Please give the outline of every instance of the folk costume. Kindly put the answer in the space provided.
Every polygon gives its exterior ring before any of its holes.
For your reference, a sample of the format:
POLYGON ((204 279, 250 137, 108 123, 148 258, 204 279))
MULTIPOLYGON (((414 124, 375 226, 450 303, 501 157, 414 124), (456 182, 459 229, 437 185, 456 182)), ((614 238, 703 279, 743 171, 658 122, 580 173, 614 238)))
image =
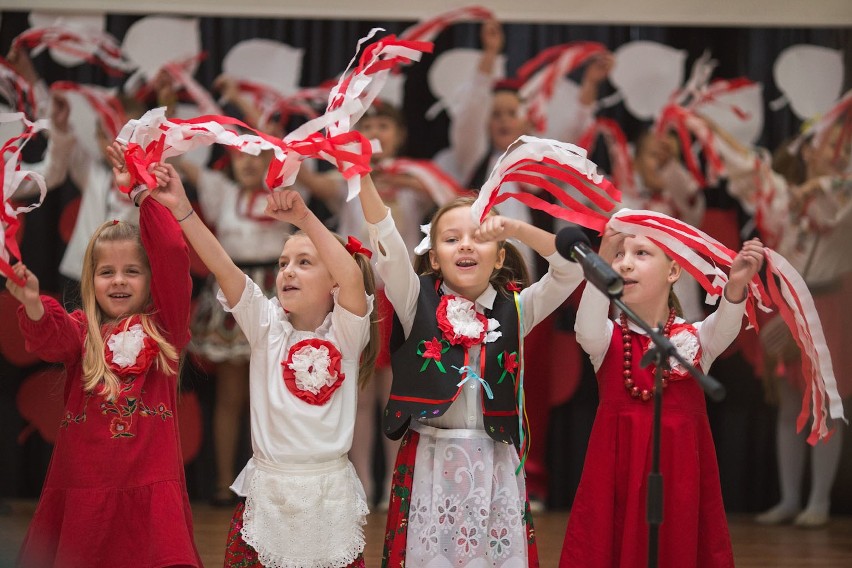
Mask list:
POLYGON ((317 331, 294 330, 277 298, 268 299, 258 285, 246 277, 246 286, 238 303, 230 307, 221 291, 218 297, 224 308, 234 316, 251 346, 250 375, 251 427, 253 455, 230 489, 247 500, 236 509, 226 551, 226 564, 275 566, 289 568, 363 566, 364 526, 368 510, 363 488, 346 454, 351 446, 357 402, 359 358, 368 341, 372 296, 368 300, 368 314, 359 318, 336 303, 317 331))
POLYGON ((499 566, 538 564, 519 451, 528 435, 520 425, 519 413, 523 412, 522 339, 528 331, 561 304, 582 279, 581 269, 555 254, 549 257, 550 269, 539 282, 521 291, 488 289, 473 302, 463 298, 443 283, 430 277, 418 277, 407 261, 408 253, 390 215, 370 228, 373 249, 377 251, 377 267, 395 311, 395 332, 392 340, 394 376, 391 396, 383 418, 385 433, 391 438, 403 437, 394 473, 383 566, 459 565, 482 558, 499 566))
MULTIPOLYGON (((177 416, 177 376, 168 376, 156 365, 157 347, 134 316, 104 330, 105 356, 110 367, 122 380, 121 391, 113 401, 96 392, 83 391, 82 356, 88 327, 82 310, 68 314, 56 300, 43 295, 44 315, 39 321, 29 320, 21 306, 17 315, 28 348, 47 361, 64 363, 67 375, 64 391, 65 409, 41 497, 20 553, 18 565, 29 567, 52 566, 112 566, 117 567, 202 566, 193 538, 193 525, 185 481, 177 416)), ((178 226, 170 212, 152 198, 141 202, 140 224, 142 240, 149 257, 151 273, 152 318, 168 342, 181 352, 189 340, 188 326, 191 286, 187 249, 178 226)))
MULTIPOLYGON (((646 565, 647 559, 646 483, 650 464, 653 405, 651 398, 643 400, 641 392, 653 388, 653 371, 638 365, 650 342, 636 326, 607 319, 609 299, 588 285, 579 306, 575 328, 579 343, 590 356, 597 375, 600 402, 590 438, 584 468, 568 524, 560 565, 564 567, 601 566, 624 567, 646 565), (628 375, 623 366, 629 355, 631 364, 628 375), (631 388, 638 389, 639 397, 631 395, 631 388), (633 381, 627 389, 626 380, 633 381)), ((659 565, 663 567, 734 566, 722 497, 715 451, 707 416, 705 397, 698 383, 683 368, 673 367, 663 396, 661 466, 664 482, 659 565)), ((746 303, 733 304, 723 299, 718 310, 704 321, 689 325, 679 317, 669 323, 669 336, 687 360, 706 372, 716 357, 738 336, 746 303)))

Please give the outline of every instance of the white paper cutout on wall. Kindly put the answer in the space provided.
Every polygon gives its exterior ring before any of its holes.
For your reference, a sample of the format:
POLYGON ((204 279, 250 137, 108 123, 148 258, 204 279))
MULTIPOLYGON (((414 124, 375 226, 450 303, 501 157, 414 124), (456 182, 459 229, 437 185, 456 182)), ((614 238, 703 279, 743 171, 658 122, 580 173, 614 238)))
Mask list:
MULTIPOLYGON (((454 48, 446 51, 437 56, 429 70, 427 78, 430 90, 438 100, 427 112, 427 118, 434 118, 443 110, 447 110, 451 118, 459 112, 458 106, 453 103, 460 99, 461 91, 476 73, 482 54, 481 50, 468 48, 454 48)), ((500 55, 496 58, 494 78, 498 80, 505 77, 505 56, 500 55)))
POLYGON ((670 96, 683 85, 684 77, 684 67, 688 52, 675 49, 659 43, 646 41, 636 41, 625 44, 614 52, 615 62, 608 79, 622 94, 625 106, 629 112, 638 118, 646 120, 652 120, 669 100, 670 96))
POLYGON ((778 57, 773 67, 773 75, 777 86, 784 95, 791 109, 798 118, 805 120, 816 117, 831 108, 841 95, 844 78, 844 68, 842 52, 819 46, 802 44, 786 48, 778 57))

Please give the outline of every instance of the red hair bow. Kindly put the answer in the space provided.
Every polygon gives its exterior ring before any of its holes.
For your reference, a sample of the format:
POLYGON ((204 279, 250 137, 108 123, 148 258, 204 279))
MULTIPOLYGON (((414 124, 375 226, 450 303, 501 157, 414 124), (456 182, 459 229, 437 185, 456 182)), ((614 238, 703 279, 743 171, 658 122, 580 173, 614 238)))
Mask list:
POLYGON ((345 245, 346 250, 353 256, 359 253, 365 255, 368 259, 372 257, 372 251, 364 247, 360 241, 356 238, 352 236, 348 236, 348 241, 345 245))

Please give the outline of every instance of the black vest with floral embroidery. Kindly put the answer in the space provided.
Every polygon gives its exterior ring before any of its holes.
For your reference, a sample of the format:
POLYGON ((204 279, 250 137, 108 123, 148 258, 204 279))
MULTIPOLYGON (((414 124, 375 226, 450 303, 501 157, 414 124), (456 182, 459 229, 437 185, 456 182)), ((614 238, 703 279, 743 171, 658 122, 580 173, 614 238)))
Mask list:
MULTIPOLYGON (((392 356, 393 381, 390 398, 383 414, 383 430, 390 439, 398 439, 404 434, 412 418, 432 418, 443 415, 467 384, 457 387, 463 376, 459 371, 465 364, 465 349, 460 345, 449 345, 438 326, 436 314, 442 295, 436 289, 436 280, 430 276, 420 276, 420 291, 414 320, 410 334, 406 340, 400 320, 395 316, 390 345, 392 356)), ((485 315, 498 321, 501 334, 495 341, 485 343, 485 370, 482 377, 490 387, 494 399, 489 399, 484 388, 481 390, 485 431, 496 441, 518 445, 520 440, 515 388, 519 368, 512 368, 518 357, 519 336, 518 315, 514 299, 498 291, 492 308, 485 315)), ((482 344, 476 344, 470 350, 480 350, 482 344)), ((479 374, 481 365, 475 371, 479 374)))

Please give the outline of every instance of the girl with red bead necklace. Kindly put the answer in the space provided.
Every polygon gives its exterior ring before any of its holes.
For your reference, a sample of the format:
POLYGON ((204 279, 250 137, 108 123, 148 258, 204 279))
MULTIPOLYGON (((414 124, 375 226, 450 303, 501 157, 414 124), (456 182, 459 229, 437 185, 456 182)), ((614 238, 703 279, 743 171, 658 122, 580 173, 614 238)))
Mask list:
MULTIPOLYGON (((650 343, 645 334, 622 316, 614 321, 608 318, 609 298, 588 284, 582 296, 575 324, 578 341, 590 357, 597 373, 600 401, 581 480, 569 520, 560 566, 643 566, 647 563, 646 480, 650 463, 653 410, 653 369, 640 367, 640 361, 650 343)), ((701 387, 674 359, 671 371, 664 373, 661 461, 664 489, 659 566, 734 566, 714 448, 701 387)), ((623 302, 651 325, 664 325, 664 332, 687 361, 706 372, 716 357, 739 335, 750 282, 762 265, 764 252, 759 239, 746 242, 733 260, 718 310, 703 321, 688 325, 681 317, 679 304, 671 288, 681 275, 681 267, 647 236, 621 234, 608 225, 599 252, 624 280, 623 302)))
MULTIPOLYGON (((66 373, 63 416, 39 503, 21 549, 18 566, 134 566, 202 566, 193 538, 192 516, 186 488, 177 418, 179 360, 189 340, 188 328, 191 290, 188 252, 175 218, 158 200, 165 187, 179 182, 173 171, 155 164, 150 171, 160 184, 150 199, 148 190, 132 193, 140 210, 140 226, 117 220, 104 222, 91 237, 83 259, 81 287, 82 309, 69 313, 52 297, 40 295, 38 278, 20 262, 13 269, 26 283, 21 287, 9 279, 5 285, 19 302, 18 319, 28 349, 47 361, 64 364, 66 373)), ((126 172, 115 170, 118 185, 127 185, 126 172)))

